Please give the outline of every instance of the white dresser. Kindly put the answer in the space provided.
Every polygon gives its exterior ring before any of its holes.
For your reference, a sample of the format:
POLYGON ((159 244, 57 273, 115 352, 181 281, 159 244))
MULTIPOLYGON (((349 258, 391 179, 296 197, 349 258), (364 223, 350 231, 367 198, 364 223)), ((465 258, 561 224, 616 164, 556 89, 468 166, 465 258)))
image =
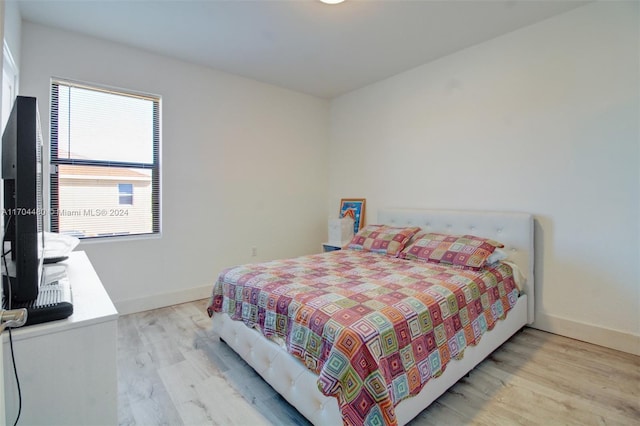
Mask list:
MULTIPOLYGON (((73 296, 74 313, 67 319, 13 329, 14 351, 22 393, 22 412, 19 425, 117 425, 117 323, 118 313, 84 251, 72 252, 68 260, 57 265, 66 265, 73 296)), ((14 424, 18 406, 18 394, 12 366, 8 335, 6 331, 2 334, 3 340, 6 424, 14 424)))

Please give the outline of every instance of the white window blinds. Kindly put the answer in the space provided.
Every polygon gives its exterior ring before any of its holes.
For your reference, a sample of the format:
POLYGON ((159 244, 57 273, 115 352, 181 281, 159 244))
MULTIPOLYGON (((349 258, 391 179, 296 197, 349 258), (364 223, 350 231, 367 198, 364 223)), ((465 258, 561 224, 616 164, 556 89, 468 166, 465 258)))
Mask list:
POLYGON ((159 147, 160 141, 159 129, 160 99, 156 97, 118 91, 63 81, 54 80, 51 86, 51 160, 52 167, 51 182, 51 231, 74 235, 80 238, 92 238, 159 233, 160 229, 159 147))

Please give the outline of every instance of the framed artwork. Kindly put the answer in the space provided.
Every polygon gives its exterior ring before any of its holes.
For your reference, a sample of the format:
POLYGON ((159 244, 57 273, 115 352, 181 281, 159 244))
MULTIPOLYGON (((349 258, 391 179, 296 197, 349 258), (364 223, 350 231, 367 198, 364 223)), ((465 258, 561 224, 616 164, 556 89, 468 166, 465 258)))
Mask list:
POLYGON ((339 215, 340 218, 345 217, 352 217, 354 220, 354 235, 364 226, 365 222, 365 199, 363 198, 358 199, 354 198, 350 199, 341 199, 339 215))

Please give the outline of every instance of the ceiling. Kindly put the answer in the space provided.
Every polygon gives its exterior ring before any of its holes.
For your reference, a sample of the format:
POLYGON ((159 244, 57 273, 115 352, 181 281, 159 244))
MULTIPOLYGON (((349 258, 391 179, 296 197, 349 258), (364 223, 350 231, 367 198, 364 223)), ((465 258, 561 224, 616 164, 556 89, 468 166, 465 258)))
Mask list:
POLYGON ((326 5, 317 0, 76 0, 18 0, 23 19, 116 42, 324 98, 332 98, 452 53, 580 6, 586 2, 571 0, 507 0, 476 0, 470 1, 448 0, 349 0, 339 5, 326 5))

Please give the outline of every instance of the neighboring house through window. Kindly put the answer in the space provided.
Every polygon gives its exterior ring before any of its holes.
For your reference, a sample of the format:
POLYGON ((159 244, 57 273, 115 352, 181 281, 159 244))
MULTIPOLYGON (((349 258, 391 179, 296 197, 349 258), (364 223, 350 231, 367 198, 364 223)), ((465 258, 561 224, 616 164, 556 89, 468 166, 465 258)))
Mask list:
POLYGON ((53 79, 51 86, 51 231, 66 233, 86 238, 160 233, 159 143, 160 97, 53 79))

